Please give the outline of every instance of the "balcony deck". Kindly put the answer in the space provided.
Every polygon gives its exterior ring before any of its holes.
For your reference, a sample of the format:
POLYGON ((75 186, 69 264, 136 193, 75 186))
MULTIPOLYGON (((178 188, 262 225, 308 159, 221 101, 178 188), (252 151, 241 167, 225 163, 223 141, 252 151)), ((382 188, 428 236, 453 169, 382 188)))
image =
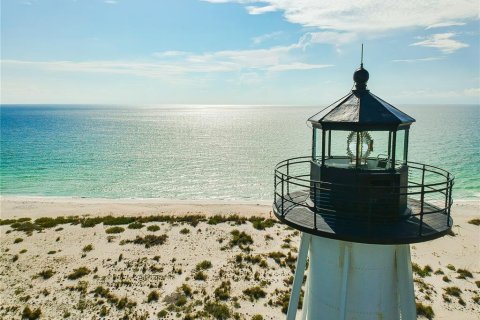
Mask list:
MULTIPOLYGON (((300 231, 323 237, 354 242, 376 244, 406 244, 427 241, 444 236, 450 232, 453 221, 450 215, 452 200, 451 196, 454 177, 442 169, 427 165, 409 162, 408 185, 388 187, 387 194, 391 197, 392 192, 397 195, 407 197, 407 214, 396 217, 389 216, 381 210, 360 215, 354 212, 337 211, 338 207, 330 199, 338 195, 339 186, 332 183, 309 179, 310 158, 305 157, 286 160, 278 164, 275 171, 275 197, 273 205, 273 212, 279 220, 300 231), (317 199, 315 204, 311 199, 317 199)), ((379 187, 365 186, 362 191, 371 191, 374 195, 379 187)), ((365 207, 365 203, 369 200, 367 196, 359 205, 365 207)), ((356 208, 355 202, 350 204, 347 208, 356 208)), ((341 185, 342 190, 349 190, 349 186, 341 185)), ((347 192, 356 192, 354 188, 347 192)), ((348 195, 344 201, 349 201, 348 195)))

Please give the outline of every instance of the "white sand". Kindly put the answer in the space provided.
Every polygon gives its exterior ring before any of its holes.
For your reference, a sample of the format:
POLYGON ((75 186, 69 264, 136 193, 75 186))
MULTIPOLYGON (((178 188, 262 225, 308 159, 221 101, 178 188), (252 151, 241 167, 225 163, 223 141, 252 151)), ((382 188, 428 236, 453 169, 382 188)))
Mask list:
MULTIPOLYGON (((291 286, 284 283, 292 274, 289 268, 279 266, 267 253, 279 251, 296 255, 299 239, 299 235, 279 223, 265 230, 255 230, 251 223, 235 226, 228 222, 212 225, 202 222, 196 226, 154 222, 145 225, 159 225, 160 231, 152 232, 142 229, 127 229, 108 242, 105 230, 109 227, 99 224, 92 228, 82 228, 78 225, 63 225, 27 236, 24 232, 12 231, 8 225, 0 227, 0 319, 18 319, 24 307, 41 308, 43 318, 61 319, 66 311, 71 312, 70 319, 98 318, 101 306, 98 300, 103 300, 109 311, 109 318, 115 319, 124 315, 127 311, 118 309, 103 298, 95 297, 91 291, 101 284, 120 298, 126 296, 138 305, 129 311, 129 319, 156 318, 157 313, 168 306, 168 300, 183 283, 188 283, 196 293, 186 302, 203 301, 207 296, 214 301, 214 291, 222 281, 231 280, 231 297, 238 297, 239 309, 231 299, 225 302, 232 312, 238 312, 243 319, 250 319, 255 314, 262 314, 265 319, 284 319, 280 306, 270 306, 267 302, 279 300, 275 290, 288 290, 291 286), (241 269, 235 262, 235 256, 243 251, 239 247, 228 247, 233 229, 247 232, 254 240, 251 254, 260 255, 269 264, 267 268, 246 262, 241 269), (168 235, 165 244, 148 248, 135 244, 120 245, 120 241, 147 234, 168 235), (261 280, 265 280, 266 297, 251 303, 245 296, 243 290, 258 285, 261 280), (196 264, 204 260, 212 261, 212 268, 205 271, 208 277, 206 281, 192 280, 196 264), (77 280, 69 280, 65 277, 74 269, 87 266, 93 272, 77 280), (51 268, 55 273, 50 279, 32 278, 41 271, 51 268), (146 303, 147 294, 156 289, 161 296, 158 302, 146 303), (79 281, 86 281, 87 289, 85 293, 67 288, 79 285, 79 281), (83 256, 82 248, 91 243, 94 249, 83 256), (182 228, 188 228, 189 234, 180 234, 182 228), (22 242, 14 244, 15 238, 23 238, 22 242), (85 307, 83 313, 78 309, 82 303, 85 307), (19 258, 15 263, 11 260, 16 254, 19 258), (182 268, 181 275, 172 271, 182 268), (157 255, 161 256, 157 262, 152 258, 157 255), (284 239, 292 239, 288 246, 284 239), (124 259, 118 261, 121 253, 124 259), (255 279, 256 271, 260 280, 255 279), (267 234, 273 238, 266 240, 267 234), (119 279, 123 273, 124 281, 119 279)), ((480 296, 480 290, 474 282, 480 280, 480 227, 467 223, 471 219, 480 217, 480 201, 456 201, 453 211, 455 237, 449 236, 429 242, 412 245, 412 260, 422 267, 428 264, 435 270, 440 269, 452 281, 448 284, 442 280, 443 275, 433 275, 421 279, 432 288, 420 293, 420 286, 416 284, 417 300, 433 307, 436 319, 480 319, 480 305, 473 302, 473 297, 480 296), (450 303, 443 301, 444 288, 453 286, 460 287, 466 306, 459 305, 458 298, 452 297, 450 303), (446 268, 449 264, 472 271, 473 278, 457 279, 457 273, 446 268)), ((234 214, 269 217, 272 206, 267 202, 183 201, 125 199, 121 200, 66 198, 12 197, 1 197, 1 219, 9 218, 81 215, 110 215, 199 214, 234 214)), ((177 320, 176 313, 169 312, 169 318, 177 320)), ((192 310, 204 310, 200 304, 192 310)))

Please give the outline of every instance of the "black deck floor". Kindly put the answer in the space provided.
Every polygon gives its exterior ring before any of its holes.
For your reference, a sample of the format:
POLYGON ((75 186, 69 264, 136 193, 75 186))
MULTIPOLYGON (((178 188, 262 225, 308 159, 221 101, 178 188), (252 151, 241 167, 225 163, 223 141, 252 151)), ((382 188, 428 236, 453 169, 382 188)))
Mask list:
MULTIPOLYGON (((365 221, 337 216, 333 214, 314 214, 312 202, 309 197, 309 190, 292 192, 286 195, 282 210, 282 200, 279 196, 273 206, 275 215, 283 222, 292 227, 304 232, 323 237, 354 242, 377 244, 401 244, 421 242, 441 237, 448 233, 453 223, 452 219, 447 217, 445 210, 436 213, 424 214, 422 223, 419 216, 412 215, 400 220, 392 222, 370 221, 365 221)), ((414 215, 420 213, 420 201, 408 198, 408 207, 414 215)), ((424 204, 425 212, 440 210, 432 204, 424 204)))

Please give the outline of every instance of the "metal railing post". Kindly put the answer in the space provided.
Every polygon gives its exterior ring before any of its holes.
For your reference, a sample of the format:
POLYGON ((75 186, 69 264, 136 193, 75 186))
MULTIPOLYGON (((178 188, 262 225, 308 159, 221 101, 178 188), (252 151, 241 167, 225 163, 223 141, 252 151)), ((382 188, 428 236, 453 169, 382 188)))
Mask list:
POLYGON ((282 190, 281 194, 282 204, 281 209, 282 207, 282 215, 283 217, 285 213, 284 212, 284 204, 285 200, 284 195, 284 175, 282 172, 282 179, 281 177, 282 185, 282 190))
POLYGON ((276 207, 277 193, 276 189, 277 185, 277 173, 275 169, 274 176, 274 202, 276 207))
POLYGON ((313 210, 314 214, 314 229, 317 230, 317 184, 318 183, 314 182, 314 206, 313 210))
POLYGON ((424 204, 425 188, 424 186, 425 170, 425 164, 423 164, 422 171, 422 179, 421 188, 420 211, 420 222, 419 235, 423 234, 422 233, 423 226, 424 204))
POLYGON ((448 209, 449 190, 449 184, 450 186, 449 177, 449 173, 447 173, 446 187, 445 192, 445 212, 447 215, 447 226, 450 226, 449 220, 450 218, 450 213, 448 209))
MULTIPOLYGON (((287 161, 287 178, 288 180, 290 176, 289 173, 289 158, 287 161)), ((289 179, 287 182, 287 194, 289 194, 289 179)))

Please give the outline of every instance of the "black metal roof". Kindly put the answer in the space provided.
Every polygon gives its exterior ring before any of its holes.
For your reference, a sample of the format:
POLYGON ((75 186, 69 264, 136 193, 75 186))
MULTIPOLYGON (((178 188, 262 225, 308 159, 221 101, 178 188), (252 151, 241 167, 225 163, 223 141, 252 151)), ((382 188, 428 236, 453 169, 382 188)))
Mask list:
POLYGON ((330 130, 395 130, 409 126, 416 120, 370 92, 366 87, 369 76, 368 71, 364 69, 362 64, 360 68, 356 70, 354 74, 355 88, 345 97, 334 103, 308 119, 314 127, 330 130))

